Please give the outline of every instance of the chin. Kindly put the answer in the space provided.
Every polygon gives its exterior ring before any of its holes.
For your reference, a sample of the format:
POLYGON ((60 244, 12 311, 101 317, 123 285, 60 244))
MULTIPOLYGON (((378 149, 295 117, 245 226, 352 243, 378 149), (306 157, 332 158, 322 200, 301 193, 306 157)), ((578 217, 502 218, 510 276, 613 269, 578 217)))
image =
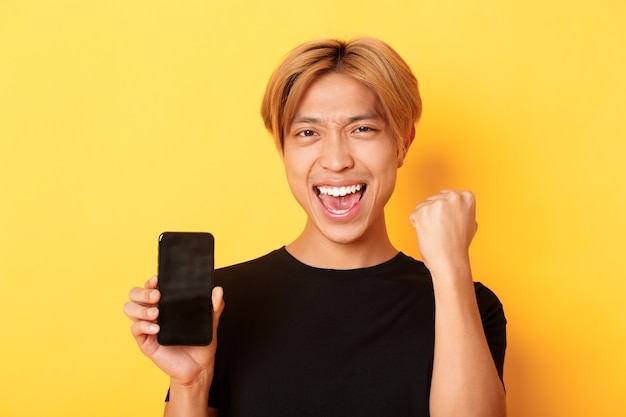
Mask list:
POLYGON ((363 240, 364 233, 359 230, 337 230, 333 231, 331 230, 323 231, 322 229, 322 233, 327 240, 332 243, 345 245, 357 243, 363 240))

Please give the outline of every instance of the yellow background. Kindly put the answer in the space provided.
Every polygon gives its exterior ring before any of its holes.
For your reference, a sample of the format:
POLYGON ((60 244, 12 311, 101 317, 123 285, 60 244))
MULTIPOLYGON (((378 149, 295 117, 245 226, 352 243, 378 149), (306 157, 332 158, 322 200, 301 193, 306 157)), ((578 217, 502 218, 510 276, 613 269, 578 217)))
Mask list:
POLYGON ((419 256, 407 213, 423 198, 442 187, 470 188, 477 194, 480 229, 472 250, 475 278, 489 285, 502 299, 509 322, 509 346, 505 372, 510 417, 614 417, 626 415, 623 380, 626 373, 626 158, 626 3, 622 0, 417 0, 413 1, 319 0, 314 2, 185 0, 0 0, 0 416, 159 416, 168 380, 137 350, 121 307, 131 286, 140 285, 155 272, 157 235, 164 230, 207 230, 216 234, 218 267, 251 258, 290 242, 303 226, 303 215, 288 192, 279 159, 257 113, 265 83, 277 62, 292 46, 314 37, 369 34, 386 40, 406 58, 420 79, 425 109, 416 139, 388 209, 392 239, 406 253, 419 256))

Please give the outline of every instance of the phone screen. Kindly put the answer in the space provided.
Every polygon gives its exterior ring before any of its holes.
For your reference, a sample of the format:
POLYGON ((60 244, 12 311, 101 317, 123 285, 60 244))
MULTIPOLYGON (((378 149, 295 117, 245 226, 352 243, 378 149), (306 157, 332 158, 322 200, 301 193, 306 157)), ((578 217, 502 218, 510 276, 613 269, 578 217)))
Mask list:
POLYGON ((197 346, 210 344, 212 339, 212 326, 213 308, 211 298, 213 286, 214 256, 214 238, 210 233, 198 232, 165 232, 160 235, 159 240, 158 265, 158 288, 161 293, 161 298, 158 306, 159 310, 158 323, 161 328, 156 338, 161 345, 178 345, 197 346))

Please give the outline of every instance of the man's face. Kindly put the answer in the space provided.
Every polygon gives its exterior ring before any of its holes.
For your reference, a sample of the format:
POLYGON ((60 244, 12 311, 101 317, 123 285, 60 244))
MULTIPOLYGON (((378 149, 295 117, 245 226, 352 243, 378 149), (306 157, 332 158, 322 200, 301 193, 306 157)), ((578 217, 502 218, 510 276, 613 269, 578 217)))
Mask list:
POLYGON ((309 87, 301 99, 292 123, 285 132, 283 155, 287 179, 293 194, 308 216, 304 234, 309 238, 341 243, 357 243, 364 239, 377 239, 382 232, 386 236, 383 210, 393 191, 395 185, 397 168, 402 165, 388 125, 384 120, 377 95, 370 89, 350 76, 337 73, 329 73, 315 80, 309 87))

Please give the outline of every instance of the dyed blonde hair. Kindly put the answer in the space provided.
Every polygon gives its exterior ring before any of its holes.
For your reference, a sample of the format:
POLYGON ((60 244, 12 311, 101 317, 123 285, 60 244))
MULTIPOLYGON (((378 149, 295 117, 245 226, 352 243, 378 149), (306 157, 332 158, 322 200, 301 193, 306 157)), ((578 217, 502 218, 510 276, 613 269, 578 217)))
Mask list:
POLYGON ((282 151, 285 131, 289 129, 302 96, 310 84, 320 76, 332 72, 344 74, 354 78, 373 90, 378 96, 386 121, 389 125, 399 153, 403 154, 407 151, 412 139, 411 133, 421 114, 422 107, 417 80, 409 67, 396 51, 381 40, 368 37, 362 37, 346 41, 338 39, 323 39, 307 42, 293 49, 279 65, 271 76, 266 89, 261 108, 261 114, 266 127, 275 139, 277 147, 282 151))

